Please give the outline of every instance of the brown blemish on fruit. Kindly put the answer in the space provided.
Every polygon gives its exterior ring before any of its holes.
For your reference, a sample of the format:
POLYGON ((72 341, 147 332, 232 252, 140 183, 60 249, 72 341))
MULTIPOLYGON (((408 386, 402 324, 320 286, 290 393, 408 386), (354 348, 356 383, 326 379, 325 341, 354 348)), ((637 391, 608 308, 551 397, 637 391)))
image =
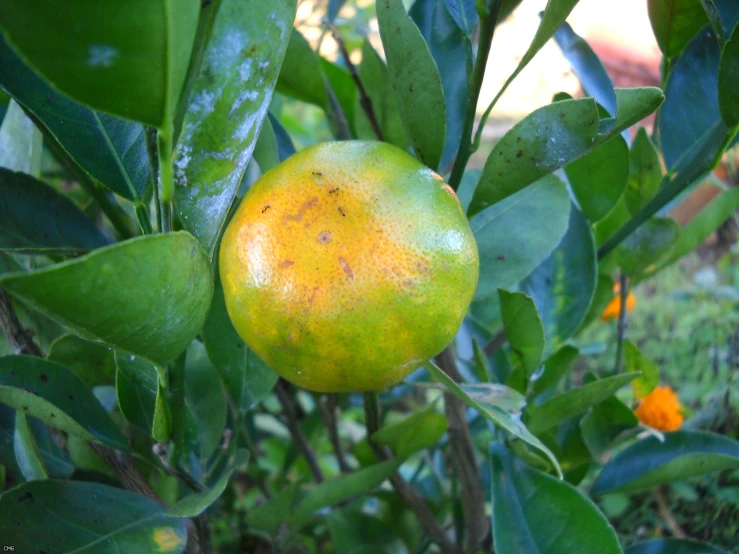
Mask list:
POLYGON ((355 277, 351 268, 344 258, 340 257, 339 257, 338 261, 342 269, 347 275, 351 280, 355 277))
POLYGON ((317 197, 313 197, 302 205, 298 211, 295 215, 287 215, 283 216, 282 223, 284 224, 289 221, 293 221, 300 222, 302 219, 306 211, 311 207, 316 204, 318 200, 317 197))
POLYGON ((271 206, 270 205, 266 205, 262 210, 261 212, 262 214, 266 212, 271 206))
POLYGON ((340 190, 339 187, 336 187, 328 191, 329 194, 333 194, 338 192, 340 190))
POLYGON ((345 217, 346 214, 344 212, 341 207, 338 207, 338 210, 343 217, 345 217))
POLYGON ((286 260, 282 262, 281 262, 278 267, 281 268, 285 268, 294 265, 295 262, 291 260, 286 260))
POLYGON ((331 236, 330 232, 326 231, 323 231, 318 235, 317 239, 319 243, 324 244, 328 244, 331 240, 331 236))

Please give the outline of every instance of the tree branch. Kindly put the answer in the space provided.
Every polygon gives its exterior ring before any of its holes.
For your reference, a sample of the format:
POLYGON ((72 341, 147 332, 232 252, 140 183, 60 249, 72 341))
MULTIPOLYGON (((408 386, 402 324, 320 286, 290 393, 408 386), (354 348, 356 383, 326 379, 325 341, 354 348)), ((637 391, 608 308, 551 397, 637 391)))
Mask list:
POLYGON ((683 539, 687 538, 687 535, 681 527, 670 510, 662 491, 662 488, 659 486, 654 489, 655 494, 655 498, 657 505, 659 514, 667 527, 675 538, 683 539))
POLYGON ((338 47, 352 78, 356 82, 360 97, 360 104, 367 116, 374 133, 379 141, 384 141, 383 134, 377 120, 371 101, 351 60, 349 53, 343 40, 334 26, 329 21, 324 21, 324 25, 329 29, 338 47))
MULTIPOLYGON (((482 480, 474 455, 474 449, 467 421, 465 404, 453 395, 445 392, 444 398, 446 415, 449 422, 448 432, 449 440, 449 451, 452 465, 458 477, 461 488, 462 505, 465 511, 465 529, 467 537, 467 552, 476 552, 484 540, 489 530, 489 520, 485 513, 485 498, 481 484, 482 480)), ((440 368, 456 382, 460 382, 461 378, 457 369, 454 352, 450 344, 436 359, 440 368)))
POLYGON ((326 394, 323 399, 317 397, 316 402, 322 415, 325 426, 327 427, 329 439, 333 447, 341 473, 351 473, 351 468, 346 460, 345 456, 338 432, 336 414, 336 394, 326 394))
POLYGON ((625 272, 621 271, 620 278, 619 298, 620 302, 620 309, 618 319, 617 328, 616 359, 613 374, 615 375, 620 373, 622 363, 623 351, 623 343, 625 336, 627 325, 627 308, 628 286, 628 279, 625 272))
MULTIPOLYGON (((459 550, 448 537, 445 531, 420 495, 396 472, 389 479, 397 495, 415 515, 427 536, 438 545, 443 554, 459 554, 459 550)), ((364 392, 364 398, 365 418, 368 442, 379 460, 384 461, 392 458, 391 454, 387 449, 375 444, 371 437, 379 429, 380 419, 378 395, 373 392, 364 392)))
POLYGON ((297 447, 306 460, 315 480, 319 483, 324 481, 323 475, 318 463, 317 458, 305 435, 300 427, 296 412, 295 406, 286 389, 284 381, 280 379, 275 386, 274 390, 282 406, 287 421, 287 425, 295 441, 297 447))

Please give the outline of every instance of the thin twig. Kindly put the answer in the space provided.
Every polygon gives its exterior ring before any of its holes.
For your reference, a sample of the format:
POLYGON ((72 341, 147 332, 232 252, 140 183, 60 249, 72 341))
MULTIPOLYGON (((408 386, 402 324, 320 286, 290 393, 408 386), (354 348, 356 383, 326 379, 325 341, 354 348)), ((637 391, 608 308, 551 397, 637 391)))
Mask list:
POLYGON ((281 379, 276 385, 274 389, 278 399, 282 406, 287 421, 287 425, 292 435, 298 449, 305 458, 312 474, 315 480, 320 483, 324 481, 323 474, 319 466, 316 455, 308 441, 299 424, 294 404, 287 391, 284 383, 281 379))
POLYGON ((676 520, 669 507, 660 486, 659 486, 654 489, 656 503, 660 516, 669 530, 675 538, 683 539, 687 538, 687 535, 676 520))
POLYGON ((10 297, 4 290, 0 289, 0 326, 12 351, 17 354, 24 354, 32 356, 44 357, 40 349, 33 340, 33 332, 29 330, 24 329, 16 314, 10 297))
MULTIPOLYGON (((467 539, 467 552, 476 552, 485 538, 489 530, 489 520, 485 513, 485 499, 482 485, 482 479, 475 458, 473 445, 466 416, 465 404, 449 392, 444 394, 445 412, 448 420, 449 452, 453 468, 458 478, 461 489, 461 498, 465 513, 465 528, 467 539)), ((450 345, 435 359, 443 371, 456 382, 462 380, 456 367, 455 354, 450 345)))
MULTIPOLYGON (((421 496, 396 472, 389 479, 397 495, 415 515, 427 536, 438 545, 443 554, 459 554, 460 551, 449 538, 440 524, 421 496)), ((368 442, 379 460, 387 460, 392 458, 391 452, 375 443, 371 438, 373 434, 379 430, 380 417, 378 395, 373 392, 364 392, 365 419, 368 442)))
POLYGON ((346 459, 338 432, 336 413, 336 394, 328 394, 321 398, 317 398, 316 401, 323 418, 325 426, 327 427, 329 439, 332 445, 341 473, 347 473, 351 472, 351 468, 346 459))
POLYGON ((337 44, 348 70, 356 84, 360 95, 360 104, 367 116, 374 133, 379 141, 384 141, 383 134, 379 125, 370 99, 363 85, 354 65, 351 61, 349 53, 343 40, 335 27, 329 21, 324 21, 324 25, 330 30, 333 37, 337 44))
POLYGON ((487 342, 483 348, 484 353, 488 356, 490 356, 497 352, 505 344, 507 337, 504 329, 501 329, 487 342))
POLYGON ((618 318, 617 329, 616 358, 613 375, 620 373, 622 363, 623 351, 623 343, 625 336, 627 325, 627 307, 628 285, 628 278, 623 270, 620 275, 620 287, 619 291, 620 309, 618 318))

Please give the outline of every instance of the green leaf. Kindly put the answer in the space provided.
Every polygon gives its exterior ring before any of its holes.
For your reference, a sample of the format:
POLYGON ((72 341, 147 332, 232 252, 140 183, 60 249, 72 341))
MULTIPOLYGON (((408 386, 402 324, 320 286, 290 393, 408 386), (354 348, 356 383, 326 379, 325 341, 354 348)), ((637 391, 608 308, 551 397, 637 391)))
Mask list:
MULTIPOLYGON (((396 98, 386 65, 373 48, 370 42, 365 39, 362 46, 362 60, 357 71, 370 101, 379 126, 382 132, 384 140, 404 150, 409 147, 409 140, 405 130, 397 98, 396 98)), ((357 138, 364 139, 376 139, 375 134, 361 105, 359 94, 355 92, 353 112, 357 138)))
POLYGON ((36 178, 40 177, 43 138, 40 132, 25 114, 17 102, 11 100, 5 115, 0 126, 0 168, 5 168, 32 176, 36 178))
POLYGON ((597 269, 595 246, 591 228, 580 211, 573 207, 570 211, 569 228, 557 247, 521 284, 522 290, 532 297, 537 307, 543 323, 546 339, 547 353, 553 352, 577 331, 587 313, 596 287, 597 269))
POLYGON ((554 389, 565 375, 570 371, 579 357, 580 353, 579 349, 573 346, 565 344, 544 361, 544 369, 541 375, 531 381, 530 393, 532 397, 536 396, 547 390, 554 389))
MULTIPOLYGON (((306 39, 297 29, 292 29, 277 83, 276 88, 279 93, 291 96, 300 100, 317 106, 324 110, 328 110, 328 98, 318 57, 306 39)), ((287 22, 292 24, 292 18, 287 22)))
POLYGON ((249 528, 263 531, 271 535, 275 535, 280 528, 287 523, 292 512, 293 512, 298 501, 303 494, 301 490, 300 483, 292 483, 285 487, 277 494, 266 502, 249 511, 246 515, 245 520, 249 528))
POLYGON ((591 495, 600 495, 617 491, 630 492, 648 489, 663 483, 668 483, 698 475, 739 466, 739 443, 727 437, 705 432, 685 431, 665 433, 663 443, 653 436, 639 441, 618 454, 614 459, 605 466, 591 488, 591 495))
POLYGON ((601 463, 607 462, 613 442, 622 432, 636 427, 639 423, 635 413, 615 396, 611 396, 602 402, 594 406, 590 412, 581 419, 580 424, 583 440, 594 459, 601 463))
POLYGON ((517 399, 522 398, 520 394, 507 387, 499 389, 503 394, 481 396, 476 399, 471 396, 440 369, 432 363, 427 363, 426 367, 434 379, 438 380, 446 387, 448 391, 496 425, 504 429, 540 451, 548 458, 560 477, 562 476, 561 469, 553 453, 522 423, 520 411, 521 407, 517 399), (512 404, 520 406, 514 411, 509 411, 512 404))
POLYGON ((479 22, 474 0, 444 0, 449 12, 459 27, 468 37, 473 33, 479 22))
POLYGON ((685 539, 653 539, 636 544, 624 550, 624 554, 726 554, 725 552, 707 544, 685 539))
POLYGON ((406 129, 417 156, 422 162, 433 169, 437 169, 443 152, 446 123, 446 109, 441 79, 438 68, 420 31, 406 12, 401 0, 381 0, 376 6, 380 33, 388 62, 390 80, 394 88, 406 129))
POLYGON ((658 152, 649 137, 644 127, 640 127, 629 152, 629 172, 627 186, 624 192, 624 199, 629 210, 632 215, 643 209, 656 193, 662 178, 662 172, 658 152))
POLYGON ((628 373, 601 379, 564 393, 555 396, 536 407, 529 405, 526 411, 528 418, 528 427, 534 434, 539 434, 555 426, 566 419, 584 412, 590 407, 600 403, 612 395, 619 389, 640 375, 637 373, 628 373))
POLYGON ((580 157, 592 146, 598 132, 598 117, 597 106, 591 97, 575 100, 565 100, 539 108, 520 121, 497 142, 485 164, 483 172, 468 209, 468 215, 472 216, 580 157))
POLYGON ((682 54, 675 62, 669 75, 665 89, 666 100, 660 111, 659 124, 660 145, 668 171, 680 171, 695 163, 690 159, 704 147, 710 154, 711 161, 723 141, 727 126, 722 119, 717 96, 719 65, 721 51, 707 24, 689 43, 682 54))
POLYGON ((613 134, 618 133, 639 122, 659 108, 665 100, 665 93, 657 87, 639 87, 637 88, 614 88, 617 103, 616 116, 613 128, 609 129, 605 132, 601 130, 601 140, 606 139, 613 134))
POLYGON ((628 237, 621 244, 614 252, 615 259, 623 271, 631 278, 635 280, 640 280, 644 273, 657 266, 663 257, 667 255, 673 247, 678 238, 680 230, 677 224, 671 218, 651 218, 628 237))
POLYGON ((208 459, 217 448, 226 425, 227 413, 226 397, 221 379, 208 358, 204 346, 199 342, 194 340, 188 348, 186 361, 185 376, 185 402, 193 413, 198 429, 199 441, 199 454, 202 459, 208 459))
POLYGON ((254 148, 271 100, 274 87, 285 51, 286 41, 297 5, 292 0, 280 0, 276 3, 263 0, 247 3, 237 0, 223 0, 216 17, 200 71, 190 95, 190 102, 175 156, 175 186, 174 208, 184 227, 194 235, 211 255, 254 148))
POLYGON ((645 275, 651 275, 673 263, 685 255, 693 251, 701 244, 720 226, 731 217, 739 206, 739 189, 733 188, 723 192, 715 198, 705 207, 686 225, 680 229, 679 235, 672 249, 666 259, 654 270, 647 270, 645 275))
POLYGON ((626 339, 623 343, 625 366, 625 371, 630 372, 641 372, 641 375, 632 382, 632 388, 636 399, 642 398, 648 395, 659 384, 659 370, 652 360, 645 356, 633 342, 626 339))
POLYGON ((280 161, 283 161, 296 152, 295 147, 288 133, 277 118, 268 112, 268 118, 274 131, 278 149, 278 153, 280 157, 280 161))
POLYGON ((720 61, 718 77, 718 96, 720 111, 722 116, 726 124, 731 127, 739 125, 739 26, 733 30, 733 32, 723 48, 720 61))
POLYGON ((491 447, 491 476, 493 507, 493 539, 496 552, 503 552, 507 554, 527 554, 537 552, 552 554, 618 554, 622 552, 615 532, 604 515, 600 512, 594 503, 569 484, 535 470, 516 458, 500 443, 494 443, 491 447))
POLYGON ((280 162, 277 140, 274 130, 269 118, 265 118, 256 143, 253 154, 253 160, 256 161, 262 174, 265 173, 280 162))
POLYGON ((247 347, 234 328, 226 309, 222 285, 218 277, 217 280, 211 308, 202 330, 202 340, 209 358, 213 365, 219 373, 229 395, 235 404, 235 409, 243 415, 271 391, 279 376, 251 350, 247 347))
POLYGON ((115 352, 116 374, 116 392, 119 409, 126 420, 147 435, 151 435, 157 442, 168 442, 171 432, 171 422, 165 399, 159 383, 160 379, 156 367, 146 360, 131 355, 115 352))
POLYGON ((65 3, 64 10, 59 10, 52 0, 6 1, 0 8, 0 19, 6 38, 27 62, 58 90, 93 108, 160 128, 171 122, 186 75, 199 16, 200 2, 196 0, 183 0, 175 4, 170 0, 142 4, 138 2, 90 4, 84 0, 72 0, 65 3))
POLYGON ((0 277, 0 286, 30 306, 89 339, 102 341, 116 348, 145 358, 155 363, 165 364, 183 351, 202 326, 209 308, 213 292, 213 283, 209 259, 192 236, 184 232, 138 237, 100 250, 79 258, 24 274, 7 274, 0 277))
POLYGON ((545 348, 545 339, 543 325, 535 304, 531 297, 522 292, 510 292, 503 289, 498 289, 500 301, 502 319, 509 344, 516 355, 527 380, 539 365, 545 348))
POLYGON ((664 55, 669 58, 679 55, 693 36, 708 22, 706 15, 699 2, 695 0, 648 0, 647 3, 650 22, 657 42, 664 55))
POLYGON ((5 356, 0 359, 0 402, 10 405, 21 412, 35 417, 61 430, 123 450, 130 450, 125 438, 105 410, 83 382, 75 375, 64 367, 40 358, 25 356, 5 356))
POLYGON ((613 290, 614 286, 614 280, 608 275, 601 274, 598 275, 596 287, 590 306, 578 333, 584 330, 594 321, 599 318, 614 296, 613 290))
POLYGON ((203 512, 220 497, 228 484, 230 478, 234 471, 243 467, 247 462, 249 458, 249 452, 243 449, 239 449, 235 453, 234 457, 217 481, 206 491, 189 495, 167 510, 168 515, 176 516, 185 518, 196 517, 203 512))
POLYGON ((445 416, 437 412, 434 405, 429 405, 428 407, 395 423, 384 426, 372 435, 373 440, 376 444, 389 446, 397 457, 407 457, 414 453, 431 447, 436 444, 441 437, 447 430, 448 422, 445 416))
POLYGON ((66 334, 53 342, 47 356, 48 360, 67 367, 90 387, 98 385, 109 385, 114 384, 116 369, 113 349, 100 344, 89 341, 72 334, 66 334))
POLYGON ((107 240, 91 220, 68 198, 49 186, 28 175, 0 168, 0 239, 0 248, 17 252, 34 254, 47 253, 70 255, 95 249, 107 245, 107 240))
POLYGON ((27 483, 6 492, 0 498, 0 535, 5 543, 14 545, 19 552, 151 552, 174 554, 182 552, 187 541, 186 522, 182 519, 166 515, 166 507, 138 494, 101 484, 77 481, 42 480, 27 483))
POLYGON ((0 85, 24 106, 85 172, 117 194, 131 201, 140 201, 152 181, 143 125, 94 111, 70 99, 51 87, 20 59, 0 36, 0 85))
MULTIPOLYGON (((52 429, 44 422, 36 418, 30 416, 26 416, 30 430, 33 435, 40 457, 47 471, 48 476, 52 478, 69 478, 75 469, 75 466, 67 453, 63 447, 56 443, 56 438, 51 435, 52 429)), ((68 434, 66 437, 66 444, 62 446, 68 448, 70 440, 79 439, 74 435, 68 434)), ((20 415, 20 411, 15 413, 20 415)))
MULTIPOLYGON (((349 71, 343 67, 331 62, 323 57, 319 57, 319 64, 331 90, 335 96, 339 106, 343 110, 343 114, 349 127, 351 136, 357 137, 357 133, 355 127, 355 106, 358 92, 356 84, 349 71)), ((363 78, 362 80, 365 87, 367 86, 363 78)), ((386 85, 390 86, 386 79, 386 85)), ((336 109, 333 105, 331 109, 336 109)))
POLYGON ((480 275, 474 300, 497 297, 497 289, 511 287, 528 275, 553 251, 567 230, 570 207, 570 200, 564 183, 554 176, 546 176, 534 184, 499 203, 486 209, 471 219, 470 225, 478 245, 480 257, 480 275))
POLYGON ((15 419, 14 448, 16 459, 18 466, 26 481, 47 479, 48 475, 41 458, 39 450, 29 424, 28 419, 25 414, 17 411, 15 419))
POLYGON ((625 140, 621 136, 616 136, 565 167, 566 174, 579 205, 583 213, 591 222, 595 222, 606 216, 618 202, 626 186, 629 175, 629 150, 625 140))
MULTIPOLYGON (((326 522, 330 531, 332 544, 336 552, 344 552, 354 554, 403 554, 408 552, 408 548, 402 537, 396 532, 390 522, 382 520, 374 514, 366 514, 353 507, 347 507, 342 509, 337 509, 328 514, 326 522)), ((406 521, 402 517, 397 522, 402 528, 406 528, 406 521)), ((391 517, 395 516, 395 511, 391 517)))

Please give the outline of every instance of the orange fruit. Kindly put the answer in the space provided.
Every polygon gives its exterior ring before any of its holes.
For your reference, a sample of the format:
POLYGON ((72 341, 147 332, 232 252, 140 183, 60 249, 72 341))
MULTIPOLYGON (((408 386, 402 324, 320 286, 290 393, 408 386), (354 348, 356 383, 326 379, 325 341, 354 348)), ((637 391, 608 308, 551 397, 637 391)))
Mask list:
POLYGON ((454 192, 442 178, 402 150, 385 143, 366 141, 323 143, 301 151, 264 174, 247 193, 223 235, 219 255, 219 267, 228 312, 234 326, 247 345, 285 379, 304 388, 318 392, 381 391, 398 382, 451 343, 470 304, 478 280, 479 262, 477 247, 464 212, 454 192))

